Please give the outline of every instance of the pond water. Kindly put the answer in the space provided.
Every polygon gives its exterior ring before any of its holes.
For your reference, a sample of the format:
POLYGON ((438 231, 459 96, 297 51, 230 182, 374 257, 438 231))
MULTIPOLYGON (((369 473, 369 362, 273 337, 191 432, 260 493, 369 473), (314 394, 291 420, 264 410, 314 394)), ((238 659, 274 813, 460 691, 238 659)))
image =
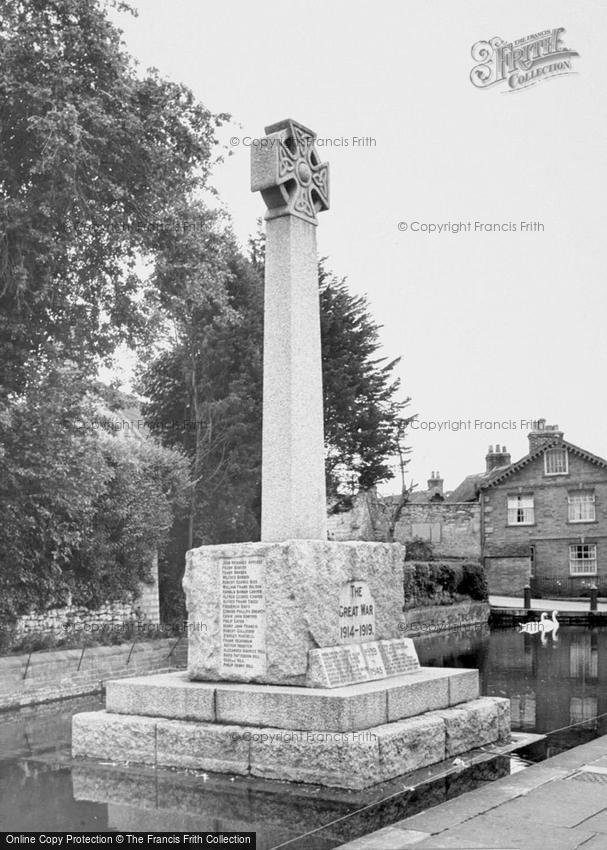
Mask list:
MULTIPOLYGON (((519 757, 484 755, 476 763, 453 774, 451 764, 419 771, 404 784, 399 780, 362 792, 349 792, 232 777, 79 763, 70 761, 71 714, 103 707, 103 698, 95 696, 62 701, 0 714, 0 830, 163 831, 256 830, 259 848, 331 848, 521 768, 528 762, 519 757)), ((561 627, 555 639, 519 633, 516 627, 490 631, 488 627, 420 638, 415 641, 422 665, 480 668, 482 694, 510 697, 513 731, 549 733, 544 746, 523 753, 526 759, 543 758, 607 732, 607 689, 602 683, 607 682, 607 628, 561 627)))

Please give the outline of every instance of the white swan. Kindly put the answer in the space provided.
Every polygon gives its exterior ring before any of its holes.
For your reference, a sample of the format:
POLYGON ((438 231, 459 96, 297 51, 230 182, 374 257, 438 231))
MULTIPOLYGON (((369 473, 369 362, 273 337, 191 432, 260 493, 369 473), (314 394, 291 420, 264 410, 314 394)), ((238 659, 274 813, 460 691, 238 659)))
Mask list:
POLYGON ((532 622, 520 623, 519 626, 519 633, 538 634, 542 629, 542 624, 538 621, 530 621, 532 622))
POLYGON ((559 627, 557 615, 560 612, 556 611, 552 611, 552 619, 548 619, 548 615, 547 612, 542 612, 539 622, 535 621, 519 624, 519 633, 537 634, 541 633, 543 637, 547 632, 552 632, 554 636, 559 627))
POLYGON ((551 632, 555 632, 559 629, 559 624, 557 618, 558 611, 554 610, 552 613, 552 620, 547 619, 548 615, 545 611, 541 614, 540 621, 541 630, 545 633, 551 632))

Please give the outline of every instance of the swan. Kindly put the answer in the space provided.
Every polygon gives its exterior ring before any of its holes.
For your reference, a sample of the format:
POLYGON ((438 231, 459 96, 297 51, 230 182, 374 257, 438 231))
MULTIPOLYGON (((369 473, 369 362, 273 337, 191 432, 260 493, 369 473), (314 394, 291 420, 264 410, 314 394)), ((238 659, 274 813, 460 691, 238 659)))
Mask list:
POLYGON ((548 615, 547 612, 542 612, 539 622, 535 621, 519 624, 519 633, 537 634, 540 633, 544 635, 549 632, 553 632, 553 637, 559 627, 559 624, 557 618, 558 611, 552 611, 552 619, 548 619, 548 615))
POLYGON ((540 632, 542 628, 541 623, 537 621, 530 621, 532 622, 520 623, 519 626, 519 633, 536 634, 540 632))
POLYGON ((540 622, 541 630, 545 633, 551 632, 555 632, 559 629, 559 624, 557 618, 558 611, 552 611, 552 619, 547 619, 549 615, 545 612, 541 613, 540 622))

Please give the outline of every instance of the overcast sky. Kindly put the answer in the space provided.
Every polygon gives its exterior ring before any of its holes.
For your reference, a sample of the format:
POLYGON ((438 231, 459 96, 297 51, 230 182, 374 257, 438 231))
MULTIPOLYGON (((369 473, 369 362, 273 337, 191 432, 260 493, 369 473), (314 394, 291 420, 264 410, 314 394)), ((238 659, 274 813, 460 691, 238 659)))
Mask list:
POLYGON ((542 417, 561 426, 568 440, 607 457, 607 405, 604 400, 607 369, 605 271, 607 256, 605 221, 607 178, 607 5, 599 0, 506 0, 374 0, 373 4, 344 0, 270 0, 203 3, 198 0, 131 0, 140 17, 117 16, 129 50, 143 65, 188 85, 211 110, 231 112, 234 121, 220 136, 233 153, 215 170, 214 181, 243 244, 264 209, 262 199, 249 193, 249 137, 261 136, 264 126, 289 116, 313 129, 325 142, 319 150, 331 167, 331 209, 319 216, 319 249, 337 274, 347 276, 352 291, 367 294, 381 333, 386 357, 402 356, 400 372, 404 389, 421 421, 409 440, 413 453, 409 473, 422 484, 433 470, 440 470, 450 490, 467 474, 482 470, 488 444, 506 444, 515 460, 527 452, 526 420, 542 417), (563 43, 578 54, 571 72, 513 92, 504 84, 480 90, 470 82, 472 44, 498 35, 507 42, 563 26, 563 43), (440 223, 471 221, 472 232, 412 233, 413 222, 440 223), (517 231, 474 232, 475 222, 517 224, 517 231), (520 221, 541 221, 545 230, 521 232, 520 221), (451 430, 422 430, 421 424, 451 423, 451 430), (504 422, 511 427, 487 428, 485 422, 504 422), (459 420, 471 426, 453 431, 459 420))

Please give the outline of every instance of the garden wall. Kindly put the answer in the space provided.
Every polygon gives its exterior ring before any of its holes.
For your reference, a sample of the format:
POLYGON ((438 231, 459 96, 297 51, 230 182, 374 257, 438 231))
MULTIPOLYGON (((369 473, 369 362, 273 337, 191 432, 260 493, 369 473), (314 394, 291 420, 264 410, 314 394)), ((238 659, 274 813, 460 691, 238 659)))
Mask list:
POLYGON ((158 561, 155 555, 151 568, 152 582, 140 585, 140 594, 126 602, 109 602, 94 610, 72 604, 59 608, 55 608, 42 612, 34 612, 21 616, 13 623, 0 629, 9 635, 9 644, 17 645, 20 640, 27 636, 43 635, 52 636, 57 642, 81 633, 89 635, 102 632, 117 631, 122 628, 136 627, 139 623, 158 624, 160 617, 159 610, 158 561))
POLYGON ((185 668, 187 661, 187 633, 176 637, 108 646, 99 646, 74 649, 46 651, 0 658, 0 709, 14 708, 30 704, 95 692, 103 689, 105 680, 143 674, 185 668))
MULTIPOLYGON (((394 530, 394 541, 405 544, 416 537, 432 543, 435 558, 456 558, 478 560, 481 555, 480 510, 478 503, 412 502, 404 506, 394 530)), ((388 541, 390 520, 396 509, 397 498, 393 497, 380 497, 373 491, 362 491, 353 498, 351 510, 330 514, 328 518, 328 539, 341 541, 352 540, 388 541)))
POLYGON ((412 608, 403 612, 403 637, 413 637, 464 628, 468 626, 487 625, 490 614, 490 606, 488 602, 472 601, 465 601, 451 605, 427 606, 412 608))

